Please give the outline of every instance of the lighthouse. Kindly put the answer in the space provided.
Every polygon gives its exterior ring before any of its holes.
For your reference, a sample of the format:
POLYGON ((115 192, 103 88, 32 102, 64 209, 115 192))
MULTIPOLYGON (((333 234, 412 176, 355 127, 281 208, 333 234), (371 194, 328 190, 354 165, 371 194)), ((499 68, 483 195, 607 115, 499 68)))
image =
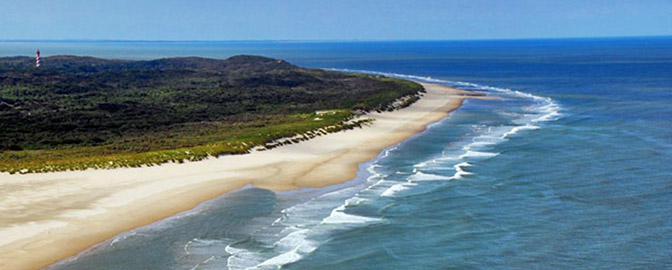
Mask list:
POLYGON ((36 52, 36 68, 39 68, 40 66, 40 52, 39 48, 36 52))

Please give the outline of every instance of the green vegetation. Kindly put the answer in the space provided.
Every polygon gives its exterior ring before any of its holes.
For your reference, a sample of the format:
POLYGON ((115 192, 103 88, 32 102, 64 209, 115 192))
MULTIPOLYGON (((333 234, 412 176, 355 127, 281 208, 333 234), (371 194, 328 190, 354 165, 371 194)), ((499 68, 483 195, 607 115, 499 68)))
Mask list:
POLYGON ((254 56, 237 56, 224 60, 197 58, 175 58, 146 61, 107 60, 88 57, 56 56, 43 58, 43 66, 38 69, 33 66, 33 59, 26 57, 0 58, 0 171, 17 172, 37 172, 150 165, 188 160, 198 160, 211 156, 246 153, 255 147, 268 148, 366 124, 362 121, 351 121, 354 110, 388 110, 406 106, 417 99, 417 94, 423 90, 420 85, 412 82, 372 75, 352 74, 297 67, 281 60, 254 56), (331 113, 316 115, 319 110, 335 110, 331 113))

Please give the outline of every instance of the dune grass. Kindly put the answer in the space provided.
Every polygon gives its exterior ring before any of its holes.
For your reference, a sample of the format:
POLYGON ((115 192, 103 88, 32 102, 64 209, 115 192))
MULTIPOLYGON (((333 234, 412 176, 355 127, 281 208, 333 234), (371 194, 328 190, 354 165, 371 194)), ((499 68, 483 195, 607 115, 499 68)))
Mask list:
POLYGON ((348 110, 335 110, 325 114, 295 114, 265 125, 255 125, 251 123, 245 126, 239 126, 223 123, 207 123, 211 126, 207 131, 202 128, 197 130, 200 136, 194 137, 188 126, 168 137, 156 137, 157 134, 146 134, 140 137, 126 138, 107 145, 95 146, 81 146, 42 150, 7 151, 0 153, 0 171, 12 173, 28 173, 93 169, 107 169, 127 167, 153 166, 168 162, 198 161, 210 157, 216 157, 222 155, 249 153, 255 147, 260 151, 286 144, 294 143, 330 133, 360 127, 367 124, 370 120, 360 120, 352 121, 353 114, 348 110))

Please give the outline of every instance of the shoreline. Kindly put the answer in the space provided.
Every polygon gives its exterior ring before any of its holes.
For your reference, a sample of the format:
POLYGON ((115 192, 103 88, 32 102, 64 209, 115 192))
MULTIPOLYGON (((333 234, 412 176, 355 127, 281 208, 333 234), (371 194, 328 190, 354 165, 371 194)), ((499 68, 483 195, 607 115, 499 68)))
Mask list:
POLYGON ((348 181, 355 178, 359 164, 376 157, 383 149, 396 144, 424 130, 427 125, 440 120, 459 107, 466 98, 487 98, 476 93, 429 83, 421 83, 427 91, 422 98, 406 108, 391 112, 366 114, 363 118, 376 119, 371 126, 321 136, 297 144, 287 145, 270 150, 240 155, 225 156, 181 164, 170 163, 150 167, 76 171, 15 175, 0 172, 0 186, 4 194, 0 201, 0 269, 29 269, 45 267, 71 256, 123 232, 155 222, 193 208, 199 204, 246 185, 278 191, 283 191, 305 187, 318 188, 348 181))

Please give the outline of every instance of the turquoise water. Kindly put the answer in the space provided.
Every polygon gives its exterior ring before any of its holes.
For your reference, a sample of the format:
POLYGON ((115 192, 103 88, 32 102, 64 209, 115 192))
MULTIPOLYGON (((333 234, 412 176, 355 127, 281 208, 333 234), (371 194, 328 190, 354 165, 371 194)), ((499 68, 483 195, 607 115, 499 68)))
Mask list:
POLYGON ((38 45, 45 55, 68 53, 97 55, 101 57, 143 59, 166 56, 197 55, 220 58, 242 53, 280 57, 303 66, 372 72, 423 80, 486 92, 502 101, 471 100, 453 114, 422 133, 385 151, 376 159, 361 165, 357 179, 337 186, 280 193, 247 187, 206 203, 193 210, 116 237, 52 267, 58 269, 330 269, 672 269, 672 38, 615 39, 354 43, 253 43, 219 42, 209 43, 65 42, 56 43, 0 42, 0 55, 31 54, 38 45))

